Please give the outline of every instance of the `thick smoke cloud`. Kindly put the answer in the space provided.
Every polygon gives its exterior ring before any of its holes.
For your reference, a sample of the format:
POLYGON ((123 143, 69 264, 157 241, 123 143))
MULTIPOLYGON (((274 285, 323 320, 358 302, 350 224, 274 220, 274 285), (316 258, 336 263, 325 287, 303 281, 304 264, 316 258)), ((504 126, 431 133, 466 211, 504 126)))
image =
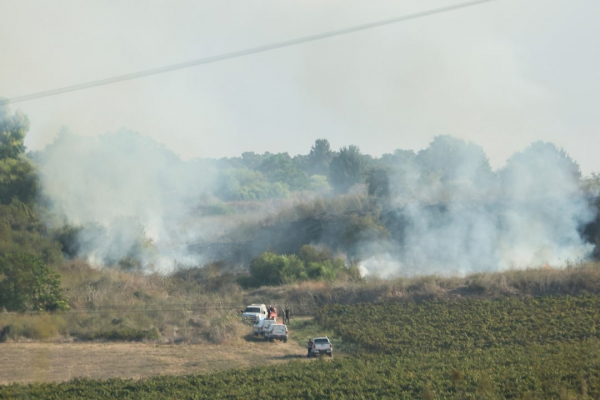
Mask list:
POLYGON ((124 258, 143 267, 151 265, 158 269, 171 269, 173 262, 189 263, 200 262, 198 256, 187 253, 186 245, 191 236, 195 239, 209 232, 210 227, 196 225, 192 232, 189 223, 192 211, 202 200, 213 183, 215 172, 207 163, 184 162, 174 154, 152 140, 125 130, 96 137, 81 137, 64 132, 38 156, 40 165, 42 192, 58 219, 50 222, 53 228, 66 224, 82 227, 77 234, 76 253, 96 265, 115 264, 124 258))
POLYGON ((578 166, 565 153, 549 143, 536 142, 525 150, 512 156, 501 171, 492 172, 482 149, 476 145, 448 137, 437 137, 429 147, 416 155, 412 161, 395 168, 391 178, 392 206, 397 214, 404 222, 402 232, 391 232, 402 237, 401 244, 394 242, 364 244, 365 261, 361 265, 363 273, 384 276, 436 273, 440 274, 465 273, 513 268, 537 267, 546 265, 561 266, 586 259, 593 250, 593 245, 584 242, 580 234, 581 227, 594 219, 596 212, 582 194, 579 187, 580 173, 578 166))
MULTIPOLYGON (((581 238, 581 228, 595 218, 596 211, 580 190, 581 175, 577 164, 552 144, 538 142, 509 158, 504 168, 493 172, 481 146, 447 136, 439 136, 425 149, 416 154, 410 151, 397 151, 390 159, 388 197, 381 213, 381 222, 390 236, 368 235, 352 249, 335 249, 361 258, 361 270, 367 275, 464 274, 472 272, 543 266, 562 266, 585 259, 594 249, 581 238)), ((217 163, 199 160, 184 161, 152 140, 131 132, 122 131, 93 138, 76 136, 64 132, 36 158, 40 165, 43 196, 57 217, 48 222, 53 229, 69 224, 77 227, 75 254, 97 265, 115 265, 169 271, 175 264, 199 265, 237 251, 248 243, 261 243, 252 253, 256 255, 294 239, 298 248, 303 244, 334 244, 340 241, 338 237, 307 238, 282 225, 265 228, 258 233, 247 233, 238 223, 249 218, 260 219, 260 213, 222 216, 203 215, 200 205, 213 204, 217 200, 211 193, 218 192, 223 183, 217 163), (225 242, 215 240, 225 235, 230 238, 225 242)))

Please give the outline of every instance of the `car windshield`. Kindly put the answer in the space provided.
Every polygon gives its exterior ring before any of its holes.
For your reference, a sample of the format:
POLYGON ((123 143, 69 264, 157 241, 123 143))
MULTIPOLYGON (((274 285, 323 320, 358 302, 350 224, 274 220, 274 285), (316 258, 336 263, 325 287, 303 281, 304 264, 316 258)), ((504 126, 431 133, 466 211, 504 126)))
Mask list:
POLYGON ((247 307, 245 311, 243 312, 250 313, 260 313, 260 308, 258 307, 247 307))
POLYGON ((314 343, 329 343, 329 340, 326 338, 319 338, 314 340, 314 343))

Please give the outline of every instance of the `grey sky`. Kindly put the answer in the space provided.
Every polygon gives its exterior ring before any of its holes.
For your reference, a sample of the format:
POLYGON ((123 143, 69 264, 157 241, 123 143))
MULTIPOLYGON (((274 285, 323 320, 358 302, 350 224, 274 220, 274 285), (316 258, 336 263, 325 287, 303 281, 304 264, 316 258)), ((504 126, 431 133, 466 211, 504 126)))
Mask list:
MULTIPOLYGON (((400 148, 420 150, 437 134, 449 134, 482 144, 494 167, 500 167, 508 156, 536 140, 548 140, 562 147, 580 164, 585 174, 600 170, 598 158, 600 109, 600 2, 593 0, 501 0, 481 6, 238 59, 13 105, 28 114, 33 125, 26 141, 29 149, 42 149, 63 125, 80 135, 98 135, 124 126, 152 137, 185 158, 233 156, 245 151, 307 153, 316 138, 327 137, 335 148, 353 143, 374 156, 400 148)), ((55 1, 5 0, 0 3, 0 15, 4 16, 0 29, 0 96, 11 97, 229 52, 457 3, 445 0, 417 1, 179 1, 55 1)))

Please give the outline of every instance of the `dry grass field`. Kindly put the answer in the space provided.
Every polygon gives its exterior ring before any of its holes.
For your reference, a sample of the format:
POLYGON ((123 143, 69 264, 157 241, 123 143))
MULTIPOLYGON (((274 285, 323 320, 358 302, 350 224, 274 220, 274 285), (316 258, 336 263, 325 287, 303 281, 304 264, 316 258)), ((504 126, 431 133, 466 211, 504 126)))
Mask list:
POLYGON ((36 343, 13 342, 0 344, 0 384, 67 381, 75 378, 86 377, 96 379, 119 378, 139 378, 151 375, 169 375, 199 373, 204 373, 231 368, 239 368, 284 362, 294 359, 305 359, 305 349, 293 340, 286 342, 266 342, 262 340, 241 340, 219 345, 211 344, 182 344, 126 343, 36 343))

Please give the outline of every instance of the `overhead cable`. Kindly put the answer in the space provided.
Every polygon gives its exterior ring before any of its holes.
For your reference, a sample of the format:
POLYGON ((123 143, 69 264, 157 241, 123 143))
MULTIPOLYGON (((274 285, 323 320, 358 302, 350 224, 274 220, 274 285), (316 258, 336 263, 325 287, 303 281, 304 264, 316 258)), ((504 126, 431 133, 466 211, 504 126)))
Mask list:
POLYGON ((217 62, 296 45, 374 28, 447 12, 490 2, 496 0, 476 0, 438 8, 384 20, 363 24, 351 27, 271 44, 199 59, 117 76, 63 87, 14 97, 7 99, 0 99, 0 104, 16 103, 91 88, 144 77, 217 62))

